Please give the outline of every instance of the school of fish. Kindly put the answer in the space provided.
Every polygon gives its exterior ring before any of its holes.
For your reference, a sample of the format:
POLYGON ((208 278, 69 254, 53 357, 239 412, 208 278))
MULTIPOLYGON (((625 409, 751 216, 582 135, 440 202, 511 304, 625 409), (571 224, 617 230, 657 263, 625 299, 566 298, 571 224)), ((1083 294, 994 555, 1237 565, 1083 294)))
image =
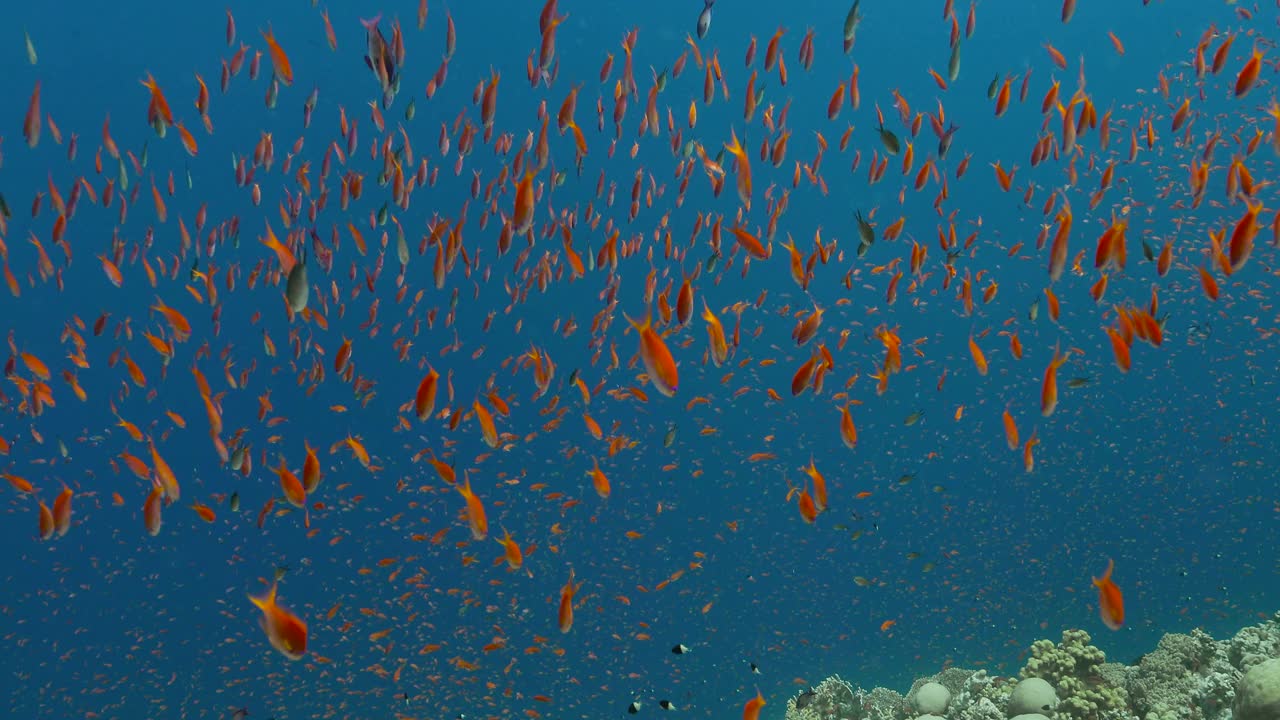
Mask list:
MULTIPOLYGON (((728 0, 699 0, 661 32, 592 15, 593 30, 619 38, 591 75, 561 76, 562 56, 577 44, 579 0, 509 4, 525 42, 508 45, 524 76, 490 56, 457 70, 469 33, 443 4, 423 0, 338 21, 317 6, 315 28, 219 14, 223 55, 169 58, 117 89, 133 110, 65 130, 54 117, 75 101, 76 85, 25 37, 30 99, 12 103, 10 157, 29 154, 39 176, 0 175, 0 254, 10 314, 58 296, 37 332, 8 332, 0 417, 0 450, 11 539, 56 550, 89 529, 147 551, 128 561, 138 575, 162 547, 222 555, 244 580, 197 616, 170 606, 128 651, 163 687, 182 672, 147 658, 147 645, 198 623, 250 654, 210 674, 239 678, 202 701, 210 716, 360 716, 362 701, 334 689, 370 672, 397 717, 546 717, 583 715, 594 699, 687 711, 675 681, 641 662, 601 665, 598 679, 557 676, 565 657, 631 655, 637 645, 691 642, 661 668, 707 653, 687 633, 694 620, 713 626, 731 588, 700 585, 711 564, 739 564, 748 584, 767 565, 749 537, 762 512, 787 518, 796 533, 859 540, 917 489, 946 513, 967 502, 960 487, 913 483, 917 470, 943 477, 955 445, 980 447, 993 475, 1036 478, 1047 462, 1076 463, 1065 426, 1089 408, 1076 392, 1161 392, 1171 344, 1207 342, 1209 321, 1249 328, 1250 352, 1275 352, 1266 276, 1280 240, 1280 210, 1270 178, 1280 146, 1280 103, 1272 81, 1280 56, 1266 35, 1275 9, 1232 4, 1220 23, 1180 37, 1177 57, 1150 76, 1132 76, 1133 97, 1095 96, 1088 82, 1095 62, 1125 71, 1125 29, 1036 3, 1044 52, 986 82, 961 72, 961 48, 982 41, 982 3, 928 2, 939 47, 894 60, 860 55, 858 34, 879 31, 871 0, 811 17, 755 17, 750 35, 728 0), (859 453, 884 453, 927 430, 934 448, 890 480, 851 470, 859 453), (280 119, 275 130, 224 138, 218 100, 239 94, 280 119), (336 104, 305 43, 360 71, 359 104, 336 104), (1056 30, 1074 21, 1107 38, 1114 58, 1070 58, 1053 46, 1056 30), (1038 119, 1035 136, 1006 138, 1007 156, 966 149, 966 138, 1015 116, 1038 119), (280 695, 273 706, 243 710, 233 687, 265 673, 280 695), (313 560, 343 543, 369 544, 357 564, 313 560), (956 92, 983 99, 984 116, 947 111, 956 92), (519 82, 537 113, 509 110, 504 95, 519 82), (306 541, 308 557, 275 555, 275 537, 306 541), (230 170, 206 156, 213 140, 235 144, 230 170), (824 106, 792 106, 796 85, 829 99, 824 106), (928 94, 894 90, 903 75, 929 78, 928 94), (630 571, 639 556, 668 567, 660 577, 630 571), (1013 228, 982 220, 1012 207, 1023 223, 1013 228), (323 575, 342 575, 358 584, 329 594, 323 575), (713 504, 732 507, 734 520, 703 521, 713 504), (674 620, 645 596, 691 608, 674 620), (746 418, 758 435, 724 433, 746 418), (664 522, 678 523, 685 538, 672 543, 664 522), (76 438, 48 428, 81 426, 76 438)), ((1105 567, 1093 616, 1115 631, 1126 623, 1120 587, 1145 571, 1102 547, 1084 562, 1105 567)), ((767 701, 751 671, 734 669, 725 711, 754 720, 767 701)), ((122 705, 88 695, 79 676, 66 716, 117 717, 122 705)), ((913 621, 905 606, 868 619, 887 642, 913 621)), ((943 544, 906 555, 927 574, 961 553, 943 544)), ((855 590, 893 587, 890 569, 848 573, 855 590)), ((134 680, 102 681, 110 698, 134 680)), ((197 651, 217 665, 219 646, 197 651)))

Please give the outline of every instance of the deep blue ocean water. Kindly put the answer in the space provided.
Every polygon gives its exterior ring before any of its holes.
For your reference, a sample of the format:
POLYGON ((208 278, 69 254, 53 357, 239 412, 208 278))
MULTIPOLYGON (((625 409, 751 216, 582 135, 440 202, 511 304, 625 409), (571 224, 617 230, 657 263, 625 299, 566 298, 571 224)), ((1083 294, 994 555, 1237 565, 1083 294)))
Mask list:
MULTIPOLYGON (((702 2, 560 2, 555 81, 531 89, 525 63, 539 45, 538 2, 431 3, 423 32, 413 3, 330 6, 338 50, 327 47, 319 7, 293 3, 30 5, 10 10, 4 47, 1 191, 13 213, 3 238, 22 296, 0 289, 0 316, 16 348, 47 363, 55 406, 32 418, 13 379, 4 383, 2 470, 28 479, 49 506, 65 483, 75 491, 70 532, 41 543, 34 499, 4 486, 1 696, 16 718, 222 718, 245 706, 253 717, 615 717, 636 699, 647 716, 666 698, 692 717, 733 717, 758 687, 775 719, 792 693, 835 672, 859 686, 907 687, 947 663, 1013 674, 1031 641, 1082 626, 1113 660, 1132 660, 1169 632, 1228 633, 1276 610, 1275 386, 1273 188, 1258 188, 1262 226, 1252 258, 1211 303, 1199 286, 1210 230, 1232 229, 1246 206, 1223 191, 1234 154, 1261 184, 1274 176, 1271 65, 1244 99, 1230 90, 1252 47, 1274 38, 1275 8, 1189 1, 1083 3, 1065 25, 1056 3, 980 2, 958 79, 942 92, 926 70, 946 71, 950 25, 939 2, 863 2, 856 44, 847 57, 839 47, 847 4, 717 0, 702 55, 718 54, 732 98, 702 102, 703 70, 693 62, 659 94, 660 137, 637 136, 648 88, 685 50, 702 2), (339 107, 359 125, 359 150, 324 181, 331 196, 313 226, 326 243, 341 235, 331 274, 311 263, 312 307, 324 296, 328 329, 286 317, 282 288, 246 277, 274 255, 258 242, 268 222, 283 240, 280 204, 305 159, 318 196, 320 158, 339 136, 339 107), (706 333, 699 316, 666 337, 681 371, 676 397, 664 398, 627 366, 638 346, 621 315, 644 317, 646 275, 662 290, 711 256, 707 229, 689 246, 697 213, 724 218, 723 261, 693 286, 732 332, 734 303, 744 302, 741 341, 723 370, 705 363, 706 333), (409 298, 396 303, 395 226, 368 226, 391 193, 378 185, 369 102, 379 100, 360 17, 404 24, 406 55, 400 94, 383 115, 399 149, 401 127, 440 177, 396 215, 415 251, 405 274, 409 298), (802 179, 779 222, 772 257, 743 273, 728 230, 739 211, 732 164, 719 198, 698 163, 681 207, 666 113, 714 158, 733 128, 750 153, 756 182, 745 226, 762 229, 796 162, 812 163, 820 131, 830 145, 820 168, 828 193, 802 179), (960 129, 941 167, 958 236, 980 233, 945 291, 933 182, 917 193, 909 183, 937 143, 925 120, 909 176, 896 156, 879 184, 867 184, 879 106, 891 131, 910 139, 893 105, 896 89, 915 112, 944 112, 960 129), (532 249, 522 237, 498 258, 500 219, 470 188, 496 179, 540 121, 539 102, 551 113, 551 164, 568 175, 559 188, 543 170, 532 249), (1044 94, 1055 77, 1069 99, 1084 61, 1088 97, 1113 123, 1110 148, 1085 133, 1070 186, 1064 158, 1028 167, 1044 94), (51 243, 50 181, 66 196, 82 175, 100 193, 116 162, 93 169, 106 115, 119 148, 148 157, 127 220, 83 198, 65 230, 73 261, 51 243), (147 258, 171 268, 180 249, 178 217, 190 228, 205 203, 211 227, 239 218, 239 244, 223 238, 215 251, 222 325, 187 290, 187 267, 152 288, 133 248, 154 232, 147 258), (455 401, 442 389, 437 408, 469 410, 491 381, 512 407, 507 448, 490 452, 471 416, 455 430, 404 411, 424 373, 422 358, 451 378, 455 401), (598 252, 609 222, 644 241, 637 254, 509 302, 544 256, 563 266, 563 243, 548 221, 575 212, 574 248, 598 252), (500 545, 469 540, 461 497, 412 456, 427 448, 464 470, 487 507, 491 534, 538 546, 518 573, 494 566, 500 545), (122 466, 120 452, 151 456, 117 426, 115 411, 153 437, 183 486, 155 538, 142 528, 147 485, 122 466), (1058 190, 1075 212, 1070 254, 1088 250, 1083 271, 1052 285, 1063 306, 1059 324, 1046 318, 1047 250, 1034 250, 1045 199, 1058 190), (293 663, 271 649, 246 594, 262 592, 277 566, 287 566, 280 602, 309 623, 309 655, 293 663), (256 81, 244 71, 219 92, 220 63, 270 24, 293 64, 294 80, 267 109, 268 57, 256 81), (1134 345, 1132 371, 1118 372, 1104 330, 1124 303, 1146 307, 1154 284, 1166 319, 1162 346, 1134 345), (300 472, 305 441, 317 448, 325 471, 307 533, 299 511, 255 522, 264 503, 279 496, 279 457, 300 472), (778 170, 759 160, 763 108, 744 122, 745 52, 753 36, 765 107, 790 102, 788 159, 778 170), (816 305, 827 310, 819 337, 836 359, 822 392, 790 397, 791 374, 813 351, 790 340, 794 312, 816 305), (435 216, 457 221, 466 202, 470 278, 459 261, 439 290, 417 245, 435 216), (495 132, 512 134, 517 149, 503 156, 479 140, 455 178, 459 114, 479 126, 473 90, 500 72, 495 132), (221 397, 224 441, 242 429, 255 457, 245 479, 220 464, 191 368, 195 362, 221 397), (1129 212, 1128 262, 1097 305, 1089 296, 1095 239, 1123 207, 1129 212), (196 158, 147 125, 148 71, 200 143, 196 158), (1056 345, 1077 348, 1059 379, 1088 378, 1045 419, 1038 408, 1042 376, 1056 345), (828 481, 831 507, 810 526, 787 495, 812 457, 828 481), (808 256, 816 229, 843 254, 817 266, 806 297, 786 270, 785 233, 808 256), (624 34, 636 28, 635 83, 615 155, 607 157, 624 34), (170 330, 152 307, 157 296, 187 315, 194 329, 167 366, 140 334, 170 330), (1123 629, 1105 629, 1091 582, 1112 557, 1127 606, 1123 629), (1197 82, 1190 61, 1208 28, 1238 33, 1222 73, 1197 82), (234 159, 250 154, 264 132, 274 138, 276 166, 257 170, 262 205, 235 183, 234 159), (577 116, 590 150, 578 177, 571 138, 556 133, 554 113, 579 82, 577 116), (894 259, 905 272, 913 239, 930 250, 921 286, 885 301, 894 259), (858 256, 854 210, 874 210, 878 232, 905 215, 904 235, 858 256), (24 144, 21 119, 35 83, 64 144, 45 127, 37 148, 24 144), (1190 208, 1189 163, 1220 130, 1206 202, 1190 208), (896 326, 908 369, 874 392, 884 348, 873 331, 896 326), (1003 410, 1040 439, 1031 474, 1004 442, 1003 410), (333 356, 349 337, 357 375, 377 383, 367 406, 333 371, 333 356), (84 328, 88 369, 72 366, 63 327, 111 313, 101 337, 84 328), (587 411, 624 446, 615 456, 586 432, 573 370, 595 391, 587 411), (515 363, 534 344, 558 367, 550 394, 537 400, 532 370, 515 363), (826 101, 858 64, 861 107, 827 120, 826 101), (967 317, 955 292, 966 271, 1000 287, 967 317), (572 632, 559 633, 555 608, 571 567, 581 584, 572 632), (444 54, 446 11, 458 29, 447 81, 428 101, 424 89, 444 54), (838 394, 852 376, 857 449, 841 444, 838 394), (619 299, 593 365, 590 326, 612 284, 619 299), (1141 242, 1175 245, 1174 269, 1162 279, 1142 257, 1141 242), (762 69, 766 43, 780 25, 788 85, 762 69), (364 197, 338 209, 338 176, 349 169, 365 175, 364 197), (1154 121, 1157 143, 1128 164, 1129 130, 1154 121), (996 119, 987 84, 1014 74, 1011 109, 996 119), (627 221, 637 170, 662 193, 627 221), (108 284, 98 259, 123 240, 122 288, 108 284), (357 434, 382 470, 372 473, 334 443, 357 434), (212 136, 200 126, 194 72, 210 85, 212 136), (43 243, 66 288, 39 277, 32 234, 43 243), (1182 97, 1194 99, 1189 144, 1169 126, 1182 97), (1108 159, 1117 160, 1114 184, 1094 210, 1088 203, 1108 159), (587 476, 595 457, 611 479, 612 497, 598 499, 587 476), (373 292, 364 287, 384 230, 392 241, 373 292), (1000 192, 989 164, 1018 165, 1012 193, 1000 192), (664 216, 683 258, 666 258, 656 231, 664 216), (815 64, 806 73, 797 55, 806 30, 814 28, 815 64), (135 358, 148 382, 138 389, 111 354, 135 358), (978 334, 991 372, 977 375, 966 344, 978 334), (258 421, 258 398, 269 389, 278 426, 258 421), (327 376, 310 391, 297 377, 318 362, 327 376), (544 429, 551 396, 566 410, 558 428, 544 429), (279 167, 300 134, 306 141, 288 176, 279 167), (600 175, 618 187, 612 208, 595 192, 600 175), (1000 331, 1016 331, 1027 351, 1016 361, 1000 331), (149 194, 153 176, 169 211, 161 223, 149 194), (246 388, 229 387, 226 365, 250 372, 246 388), (312 127, 302 129, 303 103, 318 88, 312 127), (371 253, 355 252, 347 223, 360 227, 371 253), (61 375, 74 370, 88 400, 79 402, 61 375), (235 48, 224 42, 227 9, 238 26, 235 48), (1052 66, 1044 42, 1063 51, 1068 69, 1052 66), (589 202, 605 219, 594 231, 582 216, 589 202), (205 524, 190 503, 207 502, 218 518, 205 524), (391 343, 407 335, 414 343, 403 363, 391 343), (642 386, 648 402, 608 393, 642 386), (598 79, 607 52, 616 56, 608 83, 598 79), (572 316, 580 328, 566 339, 555 327, 572 316), (361 329, 377 300, 379 332, 361 329), (1015 97, 1025 73, 1032 73, 1026 102, 1015 97), (442 123, 454 148, 440 157, 442 123), (28 64, 23 28, 39 54, 28 64), (443 323, 456 289, 456 322, 443 323), (1264 133, 1252 156, 1241 145, 1264 133)), ((496 207, 510 217, 515 185, 498 185, 496 207)), ((34 379, 20 358, 14 377, 34 379)))

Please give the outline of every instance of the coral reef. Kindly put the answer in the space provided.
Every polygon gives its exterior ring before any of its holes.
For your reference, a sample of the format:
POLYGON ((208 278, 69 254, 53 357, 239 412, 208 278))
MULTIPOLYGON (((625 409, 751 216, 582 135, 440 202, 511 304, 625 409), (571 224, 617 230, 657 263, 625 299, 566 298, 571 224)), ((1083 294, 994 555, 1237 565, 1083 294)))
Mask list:
POLYGON ((1231 639, 1217 640, 1202 630, 1163 636, 1156 648, 1131 665, 1109 662, 1085 630, 1064 630, 1060 641, 1038 640, 1031 647, 1027 661, 1016 677, 998 677, 979 671, 950 668, 934 676, 917 679, 905 696, 887 688, 861 689, 835 675, 788 701, 785 720, 1084 720, 1231 720, 1235 709, 1234 720, 1273 720, 1280 717, 1280 612, 1266 622, 1239 630, 1231 639))
POLYGON ((1045 680, 1056 690, 1058 702, 1055 717, 1071 720, 1124 720, 1132 716, 1128 710, 1128 694, 1124 687, 1107 681, 1099 669, 1106 659, 1102 650, 1090 644, 1091 636, 1084 630, 1065 630, 1058 645, 1048 640, 1038 640, 1031 646, 1031 657, 1020 673, 1021 678, 1039 678, 1045 680))

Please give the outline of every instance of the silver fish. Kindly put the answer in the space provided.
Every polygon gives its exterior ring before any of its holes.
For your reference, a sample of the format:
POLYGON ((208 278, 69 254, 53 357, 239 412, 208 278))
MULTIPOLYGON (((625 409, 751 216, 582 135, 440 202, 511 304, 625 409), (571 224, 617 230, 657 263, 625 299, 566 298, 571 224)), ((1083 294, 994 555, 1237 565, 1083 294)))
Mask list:
POLYGON ((698 18, 696 32, 699 39, 704 39, 710 29, 712 17, 712 7, 715 0, 704 0, 704 7, 698 18))
POLYGON ((410 253, 406 238, 402 227, 397 222, 397 245, 396 243, 397 258, 402 266, 407 266, 410 258, 410 253))
POLYGON ((862 16, 859 10, 860 0, 854 0, 845 20, 843 30, 843 48, 845 53, 848 54, 855 43, 857 30, 862 18, 862 16))

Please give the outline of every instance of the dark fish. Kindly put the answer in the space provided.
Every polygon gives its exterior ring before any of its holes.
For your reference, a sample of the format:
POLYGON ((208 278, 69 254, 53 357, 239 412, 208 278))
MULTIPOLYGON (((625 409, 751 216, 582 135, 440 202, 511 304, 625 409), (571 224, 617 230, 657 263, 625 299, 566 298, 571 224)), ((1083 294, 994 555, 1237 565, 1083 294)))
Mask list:
POLYGON ((696 31, 699 39, 703 39, 707 34, 711 25, 712 15, 711 11, 715 0, 704 0, 704 7, 698 18, 696 31))
POLYGON ((229 504, 232 512, 238 512, 240 508, 240 498, 237 492, 233 492, 231 496, 229 504))
POLYGON ((234 711, 231 716, 231 720, 240 720, 248 716, 249 712, 247 709, 242 707, 234 711))
POLYGON ((288 275, 286 286, 286 297, 291 310, 295 313, 300 313, 307 307, 310 289, 307 278, 306 261, 305 254, 295 262, 288 275))
POLYGON ((627 710, 628 714, 637 714, 640 710, 642 706, 639 701, 632 701, 628 706, 627 710))
POLYGON ((938 150, 939 158, 945 158, 950 147, 955 133, 959 128, 952 123, 939 139, 938 150))
POLYGON ((795 700, 795 706, 797 710, 803 709, 812 703, 817 694, 815 690, 809 689, 799 694, 795 700))
POLYGON ((887 129, 881 124, 878 131, 884 147, 887 153, 896 156, 900 151, 900 143, 898 137, 891 131, 887 129))
POLYGON ((682 644, 678 644, 671 648, 671 653, 679 655, 684 654, 690 652, 690 648, 682 644))
POLYGON ((858 209, 855 213, 855 218, 857 222, 859 235, 861 243, 868 246, 874 243, 875 239, 875 233, 874 229, 858 209))
POLYGON ((851 49, 854 43, 858 26, 862 20, 862 16, 859 11, 860 0, 855 0, 852 5, 845 19, 843 29, 843 42, 844 50, 847 54, 851 49))
POLYGON ((751 674, 760 674, 760 670, 758 666, 753 662, 749 662, 750 669, 751 674))
POLYGON ((1000 77, 998 73, 990 83, 987 90, 987 100, 994 100, 998 91, 1000 83, 1000 77))
POLYGON ((948 64, 948 78, 949 82, 956 82, 960 71, 961 58, 960 51, 961 46, 958 41, 952 48, 948 64))
POLYGON ((668 700, 663 699, 659 701, 659 707, 665 710, 674 710, 676 709, 675 705, 668 700))
POLYGON ((250 447, 247 443, 236 447, 231 456, 230 466, 233 471, 241 471, 247 458, 250 447))

